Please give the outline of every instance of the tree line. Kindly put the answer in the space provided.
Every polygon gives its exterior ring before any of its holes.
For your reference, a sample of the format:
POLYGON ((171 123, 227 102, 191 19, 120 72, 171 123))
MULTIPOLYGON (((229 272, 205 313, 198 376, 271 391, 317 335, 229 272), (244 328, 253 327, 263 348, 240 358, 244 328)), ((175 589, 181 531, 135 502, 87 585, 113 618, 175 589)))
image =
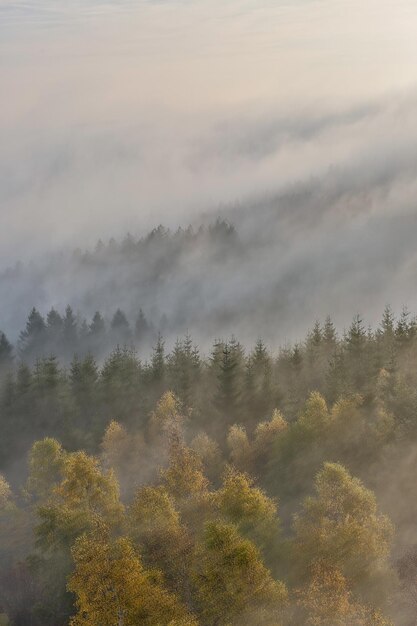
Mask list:
POLYGON ((157 337, 158 333, 163 330, 167 322, 166 315, 161 319, 156 330, 153 324, 147 320, 142 309, 140 309, 134 323, 130 324, 125 313, 118 307, 108 324, 103 316, 98 310, 89 322, 75 314, 72 308, 68 305, 62 315, 55 308, 51 308, 45 317, 34 307, 30 310, 25 327, 20 333, 16 346, 11 343, 4 332, 0 331, 0 368, 10 367, 15 359, 31 364, 43 356, 52 354, 66 362, 70 361, 74 354, 81 356, 92 354, 99 358, 108 350, 119 345, 124 346, 149 347, 157 337))
MULTIPOLYGON (((106 243, 100 240, 92 250, 55 253, 26 264, 20 263, 0 273, 0 297, 2 301, 2 318, 0 329, 10 335, 13 331, 14 355, 28 361, 53 353, 63 361, 70 360, 75 351, 80 355, 91 352, 99 359, 120 343, 147 349, 155 342, 158 332, 165 334, 182 334, 202 313, 194 296, 204 285, 208 287, 220 276, 219 269, 234 259, 240 261, 243 250, 234 227, 224 220, 218 220, 211 224, 194 229, 190 227, 173 231, 160 226, 139 239, 130 235, 119 241, 112 239, 106 243), (66 308, 61 304, 47 311, 42 308, 45 300, 52 303, 67 302, 72 305, 66 308), (19 338, 15 340, 18 326, 22 328, 19 338), (27 320, 20 316, 29 311, 27 320)), ((205 313, 216 324, 216 312, 206 309, 205 313)))

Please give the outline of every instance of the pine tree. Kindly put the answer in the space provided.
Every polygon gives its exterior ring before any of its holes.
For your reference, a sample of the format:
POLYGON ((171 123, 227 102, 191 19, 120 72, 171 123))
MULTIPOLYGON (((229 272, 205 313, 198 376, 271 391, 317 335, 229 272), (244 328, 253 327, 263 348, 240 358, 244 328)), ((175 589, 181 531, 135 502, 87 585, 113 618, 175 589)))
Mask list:
POLYGON ((384 310, 381 323, 381 332, 383 336, 392 338, 394 334, 394 330, 395 318, 391 308, 388 304, 384 310))
POLYGON ((194 404, 193 400, 197 383, 200 375, 200 356, 197 348, 193 346, 191 336, 187 334, 183 340, 177 339, 173 351, 168 357, 168 366, 170 382, 171 386, 175 393, 186 407, 192 407, 194 404))
POLYGON ((63 319, 63 338, 64 354, 67 358, 71 358, 78 350, 78 341, 77 322, 72 309, 68 304, 65 311, 65 315, 63 319))
POLYGON ((13 363, 13 348, 11 344, 6 337, 5 333, 0 332, 0 374, 3 370, 3 372, 11 367, 13 363))
POLYGON ((98 357, 102 355, 106 347, 106 325, 104 319, 99 311, 96 311, 89 326, 89 332, 87 345, 94 355, 98 357))
POLYGON ((153 394, 157 398, 161 396, 165 388, 166 370, 165 343, 160 333, 158 333, 157 341, 152 350, 151 362, 148 369, 148 374, 149 380, 153 394))
POLYGON ((138 345, 140 345, 148 340, 151 329, 141 308, 135 323, 135 340, 138 345))
POLYGON ((237 417, 241 393, 239 375, 239 354, 228 341, 223 346, 217 375, 218 383, 217 392, 215 398, 215 406, 227 422, 234 422, 237 417))
POLYGON ((44 320, 36 308, 33 308, 30 313, 27 320, 25 330, 20 333, 19 344, 19 351, 23 359, 30 362, 43 353, 45 345, 45 337, 46 325, 44 320))
POLYGON ((247 419, 252 420, 255 415, 261 419, 267 417, 273 409, 274 401, 272 381, 272 363, 266 347, 260 338, 256 344, 254 349, 246 361, 245 402, 247 409, 247 419))
POLYGON ((410 319, 409 321, 410 314, 407 308, 403 307, 401 314, 396 326, 395 331, 395 336, 398 343, 403 346, 407 344, 410 336, 410 319))
POLYGON ((114 345, 124 346, 128 344, 131 338, 131 335, 129 323, 124 312, 119 308, 115 313, 112 319, 111 324, 112 337, 114 345))
POLYGON ((102 369, 100 379, 100 384, 103 401, 104 401, 103 412, 107 419, 113 419, 115 415, 124 423, 140 415, 143 400, 142 369, 140 361, 138 360, 134 351, 130 349, 117 347, 106 360, 102 369))
POLYGON ((94 315, 91 323, 89 329, 91 337, 96 338, 99 340, 102 340, 105 334, 106 330, 105 323, 103 318, 99 311, 96 311, 94 315))
POLYGON ((60 314, 53 308, 47 313, 46 324, 48 336, 49 341, 52 346, 57 345, 61 337, 63 329, 63 320, 60 314))

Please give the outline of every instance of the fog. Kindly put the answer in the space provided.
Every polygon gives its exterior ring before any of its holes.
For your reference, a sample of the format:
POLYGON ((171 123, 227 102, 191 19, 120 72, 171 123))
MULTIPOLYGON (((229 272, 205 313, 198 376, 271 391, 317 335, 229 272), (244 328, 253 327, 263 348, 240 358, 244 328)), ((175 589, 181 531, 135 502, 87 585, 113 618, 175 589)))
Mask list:
POLYGON ((0 143, 0 266, 4 271, 21 259, 27 264, 15 282, 0 278, 0 327, 14 338, 33 304, 45 312, 52 305, 63 308, 68 301, 86 317, 102 306, 108 316, 120 304, 131 314, 139 307, 182 320, 172 327, 173 334, 189 328, 197 335, 239 332, 248 340, 261 333, 271 342, 301 337, 312 319, 331 313, 341 330, 358 310, 374 324, 385 304, 417 306, 412 290, 415 273, 416 72, 417 50, 414 28, 417 12, 414 3, 322 1, 275 2, 231 1, 10 2, 0 1, 0 86, 1 90, 0 143), (51 253, 95 246, 97 239, 122 238, 128 231, 139 237, 160 223, 173 229, 191 223, 196 227, 221 217, 235 224, 245 260, 230 258, 222 273, 206 266, 206 251, 185 258, 179 273, 172 272, 158 292, 121 293, 85 305, 91 281, 72 274, 66 260, 48 276, 51 253))

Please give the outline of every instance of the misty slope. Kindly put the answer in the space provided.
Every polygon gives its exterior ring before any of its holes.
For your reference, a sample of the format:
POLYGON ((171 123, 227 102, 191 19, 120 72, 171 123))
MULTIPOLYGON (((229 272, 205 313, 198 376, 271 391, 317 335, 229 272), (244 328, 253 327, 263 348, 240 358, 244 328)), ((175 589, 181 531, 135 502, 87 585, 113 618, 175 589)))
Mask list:
POLYGON ((368 322, 375 323, 386 302, 398 308, 405 302, 413 307, 417 304, 410 290, 416 275, 415 166, 410 162, 393 164, 384 162, 377 164, 360 164, 349 170, 330 170, 325 176, 294 185, 281 193, 254 198, 238 205, 222 207, 218 212, 229 221, 213 222, 210 215, 200 218, 206 225, 172 231, 159 227, 140 239, 129 236, 119 242, 99 243, 93 251, 47 255, 30 264, 19 265, 0 273, 0 327, 14 341, 23 327, 29 310, 35 305, 44 315, 53 306, 62 312, 69 303, 82 319, 89 321, 98 309, 110 321, 117 308, 121 308, 133 324, 141 307, 156 330, 161 330, 169 342, 188 330, 203 341, 235 333, 249 342, 260 336, 276 343, 297 339, 305 332, 312 318, 324 318, 329 312, 339 327, 347 325, 354 312, 366 310, 368 322))

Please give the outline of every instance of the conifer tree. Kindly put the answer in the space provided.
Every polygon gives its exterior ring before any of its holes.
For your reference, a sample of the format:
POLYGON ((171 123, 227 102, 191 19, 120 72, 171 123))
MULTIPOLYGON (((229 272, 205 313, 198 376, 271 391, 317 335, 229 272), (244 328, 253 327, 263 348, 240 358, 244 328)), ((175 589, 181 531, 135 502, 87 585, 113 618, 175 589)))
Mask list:
POLYGON ((63 324, 63 320, 60 314, 53 308, 47 313, 46 324, 46 328, 48 337, 48 341, 50 349, 53 354, 57 354, 60 350, 60 346, 59 344, 62 340, 63 324))
POLYGON ((327 316, 324 323, 323 332, 323 338, 327 347, 328 348, 332 348, 335 346, 337 339, 337 334, 333 323, 330 316, 327 316))
POLYGON ((0 374, 8 369, 12 366, 13 362, 13 348, 11 344, 6 337, 5 333, 0 332, 0 374))
POLYGON ((124 346, 128 344, 131 339, 131 333, 129 323, 124 312, 119 308, 115 313, 112 319, 111 324, 111 328, 113 341, 115 345, 124 346))
POLYGON ((63 319, 63 341, 64 353, 67 358, 71 358, 78 350, 78 337, 77 322, 72 309, 68 304, 65 311, 65 315, 63 319))
POLYGON ((41 355, 44 349, 44 345, 46 326, 45 322, 43 318, 36 308, 33 308, 30 313, 27 320, 25 330, 20 333, 19 344, 19 351, 23 359, 32 362, 36 357, 41 355))
POLYGON ((148 340, 151 329, 145 316, 142 308, 140 308, 138 316, 135 323, 135 340, 138 345, 142 344, 148 340))
POLYGON ((96 311, 94 315, 91 323, 89 329, 91 337, 101 339, 104 337, 106 329, 104 320, 102 316, 99 311, 96 311))
POLYGON ((234 422, 239 416, 240 403, 242 396, 243 364, 243 351, 241 346, 233 337, 232 340, 223 345, 217 373, 217 392, 215 398, 215 406, 226 422, 234 422))

